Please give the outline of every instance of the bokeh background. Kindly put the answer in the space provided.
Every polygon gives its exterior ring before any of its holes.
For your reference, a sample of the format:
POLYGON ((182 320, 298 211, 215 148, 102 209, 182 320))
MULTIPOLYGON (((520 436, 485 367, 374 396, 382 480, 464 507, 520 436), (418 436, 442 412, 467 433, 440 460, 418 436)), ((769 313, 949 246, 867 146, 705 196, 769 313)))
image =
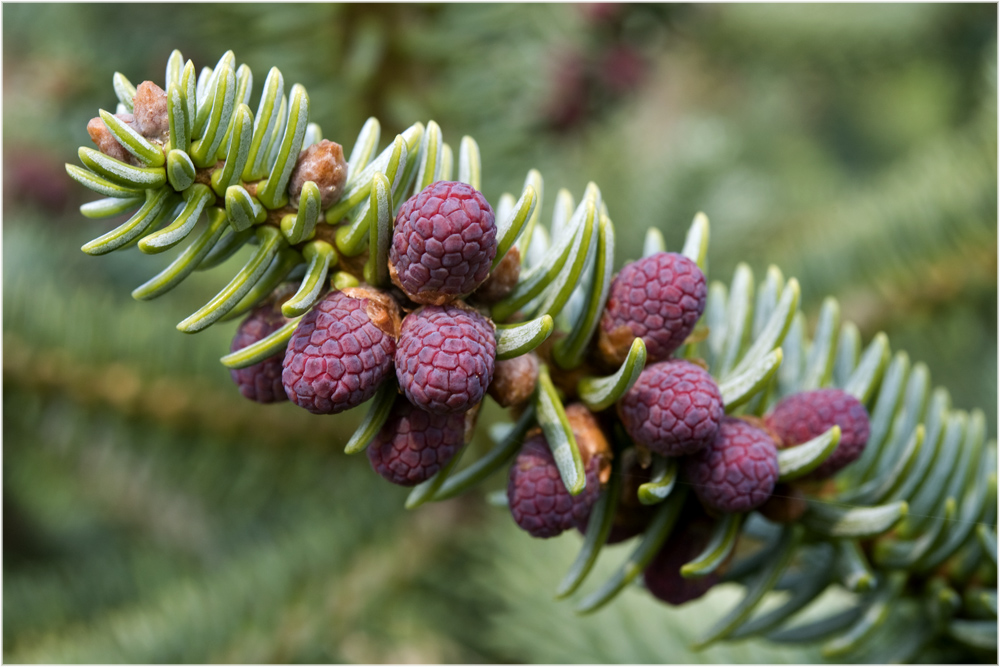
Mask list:
MULTIPOLYGON (((690 654, 685 645, 734 601, 725 585, 678 612, 633 589, 594 617, 581 620, 550 595, 580 543, 577 535, 534 541, 477 494, 409 513, 402 508, 405 493, 370 472, 365 458, 340 454, 359 416, 315 417, 288 404, 261 408, 240 398, 220 363, 236 323, 186 337, 173 326, 214 294, 234 270, 231 264, 194 277, 156 303, 134 303, 128 293, 169 261, 132 250, 96 260, 78 249, 107 228, 76 211, 89 196, 64 174, 99 107, 113 108, 112 73, 162 83, 167 55, 177 47, 200 68, 231 48, 261 79, 272 64, 309 90, 314 121, 349 149, 366 117, 377 116, 387 138, 416 121, 437 120, 452 146, 468 133, 481 145, 486 197, 519 192, 528 168, 540 169, 550 198, 562 186, 579 196, 589 179, 599 184, 619 232, 619 261, 639 256, 644 229, 656 225, 675 249, 696 211, 711 218, 710 278, 727 281, 740 260, 761 276, 771 262, 801 280, 805 313, 814 316, 824 295, 835 294, 867 340, 878 331, 930 367, 933 380, 950 388, 956 408, 985 408, 991 435, 997 433, 997 9, 995 4, 789 5, 190 5, 19 5, 3 5, 3 659, 7 662, 806 662, 818 659, 816 650, 747 643, 690 654)), ((611 548, 599 567, 606 571, 625 553, 611 548)))

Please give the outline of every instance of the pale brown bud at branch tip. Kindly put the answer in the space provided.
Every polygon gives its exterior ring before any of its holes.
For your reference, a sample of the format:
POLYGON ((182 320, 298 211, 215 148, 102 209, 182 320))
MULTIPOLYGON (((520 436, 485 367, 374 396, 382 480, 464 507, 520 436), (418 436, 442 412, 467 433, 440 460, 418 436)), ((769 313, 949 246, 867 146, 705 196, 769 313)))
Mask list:
MULTIPOLYGON (((100 117, 95 117, 88 122, 87 130, 90 137, 100 152, 120 161, 136 166, 141 166, 140 162, 118 142, 100 117)), ((138 131, 133 114, 117 114, 115 116, 138 131)))
POLYGON ((341 145, 328 140, 323 140, 318 143, 310 146, 302 151, 299 156, 290 180, 288 191, 293 206, 298 206, 300 196, 305 182, 312 181, 320 188, 323 209, 330 207, 340 196, 346 181, 348 168, 341 145))
POLYGON ((135 122, 140 133, 148 139, 164 141, 169 133, 169 123, 166 92, 152 81, 144 81, 137 87, 133 102, 135 122))

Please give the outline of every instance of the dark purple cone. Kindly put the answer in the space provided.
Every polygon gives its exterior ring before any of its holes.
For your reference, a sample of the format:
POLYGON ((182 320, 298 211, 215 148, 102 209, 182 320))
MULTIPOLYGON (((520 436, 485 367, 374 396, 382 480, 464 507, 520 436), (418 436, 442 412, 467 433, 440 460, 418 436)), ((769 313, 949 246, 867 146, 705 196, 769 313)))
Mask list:
POLYGON ((656 363, 643 370, 635 384, 618 403, 618 412, 625 429, 635 442, 665 456, 677 456, 694 453, 707 446, 714 438, 724 413, 721 395, 717 385, 711 375, 699 366, 687 361, 676 360, 656 363))
MULTIPOLYGON (((277 355, 248 367, 230 370, 231 376, 243 396, 259 403, 271 403, 285 401, 287 397, 281 380, 282 370, 282 355, 277 355)), ((286 322, 277 303, 266 303, 253 310, 249 316, 239 326, 230 346, 230 351, 234 352, 259 341, 282 327, 286 322)))
MULTIPOLYGON (((605 544, 620 543, 644 532, 655 513, 656 506, 642 504, 638 499, 638 489, 644 483, 652 480, 652 467, 642 468, 637 458, 634 448, 628 448, 623 454, 623 476, 619 498, 613 523, 605 544)), ((586 533, 588 525, 579 526, 581 533, 586 533)))
POLYGON ((600 491, 598 456, 591 458, 586 467, 586 488, 578 496, 571 496, 562 481, 544 435, 539 433, 526 440, 512 467, 508 483, 507 494, 511 512, 516 523, 534 537, 545 538, 553 537, 568 529, 575 527, 585 530, 592 506, 598 498, 600 491))
POLYGON ((705 277, 695 262, 680 254, 660 252, 625 266, 612 283, 610 294, 600 325, 599 344, 602 353, 610 361, 621 364, 635 336, 642 338, 647 348, 648 359, 655 362, 669 358, 692 332, 705 307, 707 292, 705 277))
POLYGON ((493 210, 481 193, 465 183, 438 181, 428 186, 403 204, 397 217, 389 256, 390 274, 394 282, 414 301, 424 304, 444 304, 471 293, 488 278, 496 250, 496 228, 493 210))
POLYGON ((289 400, 315 414, 333 414, 355 407, 372 397, 391 370, 396 341, 372 322, 366 308, 368 299, 347 297, 343 292, 333 291, 319 302, 303 317, 290 340, 283 364, 282 381, 289 400))
POLYGON ((634 454, 634 448, 626 451, 632 453, 630 460, 626 460, 624 467, 625 475, 621 489, 621 494, 612 526, 606 544, 615 544, 632 538, 644 532, 655 513, 656 507, 652 505, 644 505, 638 499, 638 489, 644 483, 651 481, 652 477, 652 467, 642 468, 634 454))
POLYGON ((646 587, 654 597, 671 605, 677 606, 701 597, 719 581, 720 575, 716 572, 700 578, 684 578, 680 573, 681 567, 699 555, 707 545, 711 537, 713 522, 700 510, 692 516, 682 516, 666 541, 644 572, 644 580, 646 587))
POLYGON ((771 436, 764 431, 739 419, 726 417, 722 422, 716 437, 710 445, 686 459, 686 474, 696 494, 705 506, 721 512, 746 512, 762 505, 770 496, 777 481, 779 472, 776 446, 771 436))
POLYGON ((369 460, 373 468, 378 474, 392 483, 404 486, 413 486, 430 478, 452 459, 464 444, 467 417, 463 414, 440 415, 429 413, 415 407, 401 396, 395 404, 391 415, 367 450, 369 460))
POLYGON ((395 356, 397 378, 401 388, 411 403, 429 412, 440 413, 461 413, 470 409, 482 400, 493 377, 496 348, 495 331, 488 320, 476 312, 454 306, 426 306, 406 316, 403 322, 395 356))
POLYGON ((766 424, 781 438, 783 447, 797 446, 820 435, 836 424, 841 428, 841 438, 834 452, 815 470, 808 477, 814 479, 823 479, 831 476, 860 457, 867 443, 870 431, 869 416, 863 405, 854 397, 839 389, 831 388, 799 393, 783 399, 766 418, 766 424))

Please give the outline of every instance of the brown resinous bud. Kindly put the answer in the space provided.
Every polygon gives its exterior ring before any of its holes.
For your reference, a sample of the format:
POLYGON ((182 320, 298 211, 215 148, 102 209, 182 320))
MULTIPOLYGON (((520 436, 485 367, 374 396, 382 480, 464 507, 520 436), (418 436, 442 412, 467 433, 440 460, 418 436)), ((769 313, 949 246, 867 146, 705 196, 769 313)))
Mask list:
POLYGON ((537 383, 539 367, 538 356, 531 352, 511 359, 495 361, 493 380, 488 388, 489 395, 502 407, 507 408, 523 404, 530 399, 534 392, 537 383))
POLYGON ((302 190, 306 182, 313 181, 319 188, 323 210, 332 206, 342 194, 348 174, 348 165, 344 158, 342 145, 325 139, 304 149, 300 153, 289 182, 288 191, 291 204, 297 208, 302 190))
POLYGON ((574 403, 565 408, 566 415, 579 449, 585 470, 589 468, 591 459, 596 459, 598 468, 598 478, 602 486, 610 479, 611 470, 612 450, 606 437, 593 414, 584 404, 574 403))
MULTIPOLYGON (((151 81, 144 81, 137 87, 133 102, 133 113, 114 114, 116 117, 145 138, 162 145, 168 139, 169 125, 166 94, 164 90, 151 81)), ((89 121, 87 127, 88 134, 100 152, 113 158, 134 166, 142 166, 141 162, 120 144, 107 127, 101 117, 97 116, 89 121)))

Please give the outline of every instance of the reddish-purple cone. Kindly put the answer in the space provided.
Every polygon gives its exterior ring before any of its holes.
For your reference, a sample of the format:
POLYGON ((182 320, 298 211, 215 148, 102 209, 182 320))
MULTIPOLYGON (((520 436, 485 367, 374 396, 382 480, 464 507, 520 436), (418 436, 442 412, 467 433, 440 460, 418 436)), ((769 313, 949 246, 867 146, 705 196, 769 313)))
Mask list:
POLYGON ((404 486, 413 486, 427 480, 449 462, 462 447, 465 440, 466 418, 464 414, 441 415, 429 413, 415 407, 403 398, 398 398, 389 418, 367 450, 369 461, 376 472, 392 483, 404 486))
POLYGON ((473 292, 488 276, 497 249, 494 211, 481 193, 465 183, 439 180, 404 202, 397 217, 389 257, 390 274, 393 281, 414 301, 424 304, 443 304, 473 292))
POLYGON ((677 456, 694 453, 707 446, 714 439, 724 412, 720 391, 712 376, 698 365, 681 359, 656 363, 643 370, 635 384, 618 403, 618 412, 624 427, 635 442, 665 456, 677 456))
POLYGON ((628 351, 634 337, 643 338, 650 362, 668 359, 691 333, 704 310, 707 293, 705 277, 695 262, 680 254, 660 252, 625 266, 612 283, 610 294, 601 322, 599 337, 600 350, 608 361, 621 363, 628 351))
POLYGON ((771 436, 764 431, 740 419, 725 417, 722 422, 716 437, 710 445, 686 459, 686 474, 696 494, 705 506, 718 511, 729 513, 749 511, 763 504, 771 494, 777 481, 779 472, 776 446, 771 436))
POLYGON ((677 606, 701 597, 720 580, 719 574, 714 572, 704 577, 686 578, 680 574, 681 567, 700 554, 707 545, 712 533, 713 523, 703 512, 699 511, 689 517, 682 517, 664 544, 644 572, 644 580, 646 587, 653 596, 671 605, 677 606))
MULTIPOLYGON (((652 479, 652 467, 642 468, 639 462, 634 448, 627 448, 622 455, 622 480, 616 512, 606 543, 610 545, 620 543, 644 532, 655 513, 656 506, 642 504, 638 499, 638 488, 652 479)), ((584 525, 578 527, 581 533, 585 533, 588 526, 584 525)))
MULTIPOLYGON (((288 400, 282 384, 282 357, 278 355, 244 368, 231 370, 231 377, 238 387, 241 394, 248 399, 261 403, 271 403, 288 400)), ((270 302, 257 307, 239 326, 230 346, 230 351, 234 352, 259 341, 280 328, 286 323, 278 304, 270 302)))
POLYGON ((397 379, 407 398, 416 406, 433 413, 460 413, 472 408, 482 400, 493 377, 496 351, 496 341, 493 327, 488 320, 474 311, 452 306, 427 306, 405 316, 395 356, 397 379))
POLYGON ((349 297, 342 291, 333 291, 319 302, 303 317, 290 340, 283 364, 282 381, 289 400, 315 414, 333 414, 355 407, 370 398, 391 371, 396 341, 373 322, 367 309, 369 299, 349 297))
POLYGON ((507 494, 511 512, 516 523, 534 537, 545 538, 553 537, 574 526, 585 531, 591 509, 600 494, 599 469, 599 457, 590 458, 585 468, 586 488, 576 496, 570 495, 562 481, 559 472, 544 435, 539 433, 526 440, 512 467, 508 483, 507 494))
POLYGON ((853 396, 839 389, 832 388, 798 393, 783 399, 766 418, 766 423, 780 438, 784 447, 790 447, 802 444, 820 435, 836 424, 841 428, 841 435, 837 448, 809 477, 815 479, 827 478, 859 458, 863 452, 869 438, 870 426, 868 413, 862 404, 853 396))

